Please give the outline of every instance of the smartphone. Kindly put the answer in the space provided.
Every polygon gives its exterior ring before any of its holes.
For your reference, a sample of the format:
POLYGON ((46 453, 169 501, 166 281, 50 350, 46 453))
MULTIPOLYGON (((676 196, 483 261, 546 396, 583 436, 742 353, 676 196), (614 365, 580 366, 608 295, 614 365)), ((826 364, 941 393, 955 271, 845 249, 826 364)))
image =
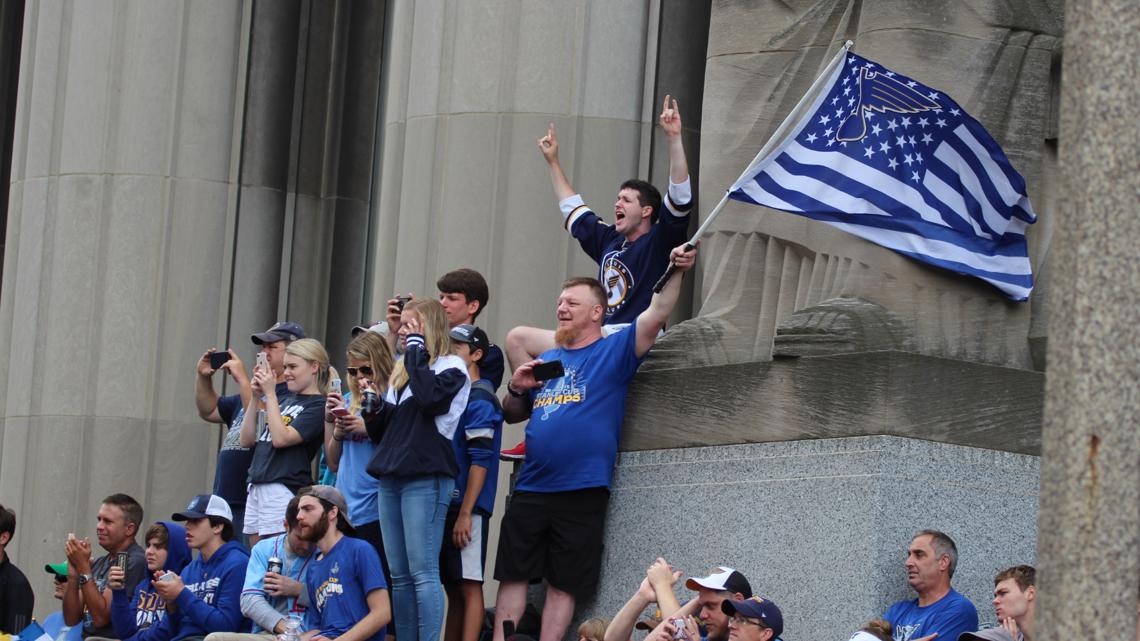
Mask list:
POLYGON ((342 394, 342 384, 340 378, 335 378, 329 381, 329 392, 331 393, 342 394))
POLYGON ((561 360, 553 360, 538 364, 533 367, 533 374, 536 380, 542 381, 564 377, 564 369, 561 360))
POLYGON ((402 312, 405 306, 413 297, 401 295, 396 297, 398 309, 402 312))
POLYGON ((158 581, 167 582, 173 580, 177 575, 171 571, 167 571, 159 577, 158 581))
POLYGON ((670 622, 674 627, 673 637, 671 638, 678 640, 687 638, 686 627, 686 620, 682 617, 670 618, 670 622))
POLYGON ((270 369, 267 356, 264 352, 259 351, 257 354, 256 361, 257 366, 267 371, 270 369))
POLYGON ((231 357, 228 351, 216 351, 209 355, 209 360, 211 368, 215 370, 219 369, 222 365, 231 359, 231 357))
POLYGON ((343 407, 332 408, 331 412, 335 417, 339 418, 343 418, 351 415, 351 412, 347 409, 343 407))

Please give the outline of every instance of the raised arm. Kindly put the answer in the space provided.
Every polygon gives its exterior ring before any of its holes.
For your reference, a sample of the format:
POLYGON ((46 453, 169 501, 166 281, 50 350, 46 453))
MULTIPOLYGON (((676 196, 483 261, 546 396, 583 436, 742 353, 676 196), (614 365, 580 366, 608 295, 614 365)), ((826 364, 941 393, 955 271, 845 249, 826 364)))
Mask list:
POLYGON ((536 142, 547 163, 556 198, 559 202, 578 193, 572 187, 561 166, 558 154, 559 148, 553 123, 549 123, 547 134, 536 142))
POLYGON ((214 423, 222 423, 223 421, 217 410, 218 396, 213 386, 212 375, 215 370, 210 367, 210 355, 216 350, 211 348, 202 355, 196 365, 195 402, 200 418, 206 421, 214 423))
POLYGON ((682 137, 682 121, 677 101, 666 94, 662 112, 659 118, 659 122, 666 135, 670 161, 670 182, 676 184, 681 184, 688 180, 689 172, 682 137))
POLYGON ((671 251, 670 262, 676 265, 676 271, 660 293, 654 294, 648 308, 638 316, 635 329, 637 333, 635 350, 638 358, 645 356, 653 346, 659 333, 664 327, 675 305, 680 292, 681 280, 680 274, 694 267, 697 249, 686 250, 686 245, 680 245, 671 251))

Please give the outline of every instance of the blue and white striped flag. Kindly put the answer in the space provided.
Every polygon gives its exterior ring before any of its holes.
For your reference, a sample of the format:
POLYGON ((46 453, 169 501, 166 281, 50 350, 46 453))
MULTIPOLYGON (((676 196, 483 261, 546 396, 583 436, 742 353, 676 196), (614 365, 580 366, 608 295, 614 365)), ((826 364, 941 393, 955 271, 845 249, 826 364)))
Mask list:
POLYGON ((925 263, 982 279, 1015 300, 1026 301, 1033 285, 1025 235, 1026 226, 1036 221, 1022 177, 982 125, 945 94, 849 52, 835 68, 806 113, 779 145, 756 163, 733 185, 728 197, 802 215, 826 223, 925 263))

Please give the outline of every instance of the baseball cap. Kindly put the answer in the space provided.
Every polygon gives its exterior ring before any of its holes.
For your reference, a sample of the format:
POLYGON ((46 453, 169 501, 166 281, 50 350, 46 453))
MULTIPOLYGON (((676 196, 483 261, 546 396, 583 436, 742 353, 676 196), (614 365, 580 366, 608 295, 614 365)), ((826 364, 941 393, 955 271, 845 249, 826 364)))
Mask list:
POLYGON ((184 511, 173 514, 171 518, 175 521, 184 521, 205 518, 211 516, 223 518, 232 523, 232 512, 227 502, 219 496, 210 494, 202 494, 194 497, 184 511))
POLYGON ((54 564, 45 564, 44 571, 55 576, 66 578, 68 573, 67 561, 54 564))
POLYGON ((485 331, 476 326, 468 324, 460 324, 451 329, 449 333, 450 338, 455 341, 465 343, 470 345, 472 349, 480 349, 486 354, 490 347, 490 341, 485 331))
POLYGON ((707 589, 717 591, 727 591, 733 593, 741 593, 746 599, 752 596, 751 586, 744 575, 732 568, 719 566, 717 571, 704 578, 689 578, 684 585, 690 590, 707 589))
POLYGON ((276 323, 265 331, 260 333, 256 333, 251 336, 252 342, 259 345, 283 341, 291 341, 307 337, 300 325, 291 321, 283 321, 276 323))
POLYGON ((347 534, 354 534, 355 530, 349 518, 347 503, 342 493, 333 486, 323 485, 314 485, 307 488, 301 492, 300 496, 309 495, 314 496, 327 502, 338 508, 339 516, 343 520, 342 523, 345 527, 344 532, 347 534))
POLYGON ((641 618, 635 625, 635 629, 650 631, 654 629, 661 623, 662 619, 661 611, 659 608, 654 611, 653 615, 641 618))
POLYGON ((367 326, 363 325, 354 326, 351 332, 351 336, 354 338, 367 330, 385 337, 389 334, 389 328, 386 321, 382 321, 367 326))
POLYGON ((721 603, 722 612, 730 616, 738 613, 743 616, 761 619, 765 624, 773 630, 774 637, 778 637, 782 634, 783 628, 782 615, 779 608, 772 602, 757 595, 742 601, 726 599, 721 603))
POLYGON ((997 627, 984 630, 980 630, 973 632, 964 632, 959 635, 958 641, 1014 641, 1010 634, 1003 628, 997 627))

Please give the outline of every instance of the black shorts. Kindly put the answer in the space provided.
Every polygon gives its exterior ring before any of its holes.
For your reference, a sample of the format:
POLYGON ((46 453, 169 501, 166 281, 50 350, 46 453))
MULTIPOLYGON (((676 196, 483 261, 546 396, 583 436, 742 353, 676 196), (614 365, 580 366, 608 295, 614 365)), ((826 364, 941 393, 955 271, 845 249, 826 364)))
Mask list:
POLYGON ((461 550, 454 545, 453 532, 460 511, 456 508, 448 511, 446 518, 440 556, 440 575, 441 583, 449 585, 456 584, 463 580, 483 582, 486 563, 487 542, 490 518, 477 509, 472 513, 471 541, 461 550))
POLYGON ((501 524, 496 562, 495 579, 499 581, 532 581, 544 579, 551 585, 580 599, 594 595, 598 581, 603 550, 604 523, 609 497, 609 489, 602 487, 556 493, 514 492, 501 524))

